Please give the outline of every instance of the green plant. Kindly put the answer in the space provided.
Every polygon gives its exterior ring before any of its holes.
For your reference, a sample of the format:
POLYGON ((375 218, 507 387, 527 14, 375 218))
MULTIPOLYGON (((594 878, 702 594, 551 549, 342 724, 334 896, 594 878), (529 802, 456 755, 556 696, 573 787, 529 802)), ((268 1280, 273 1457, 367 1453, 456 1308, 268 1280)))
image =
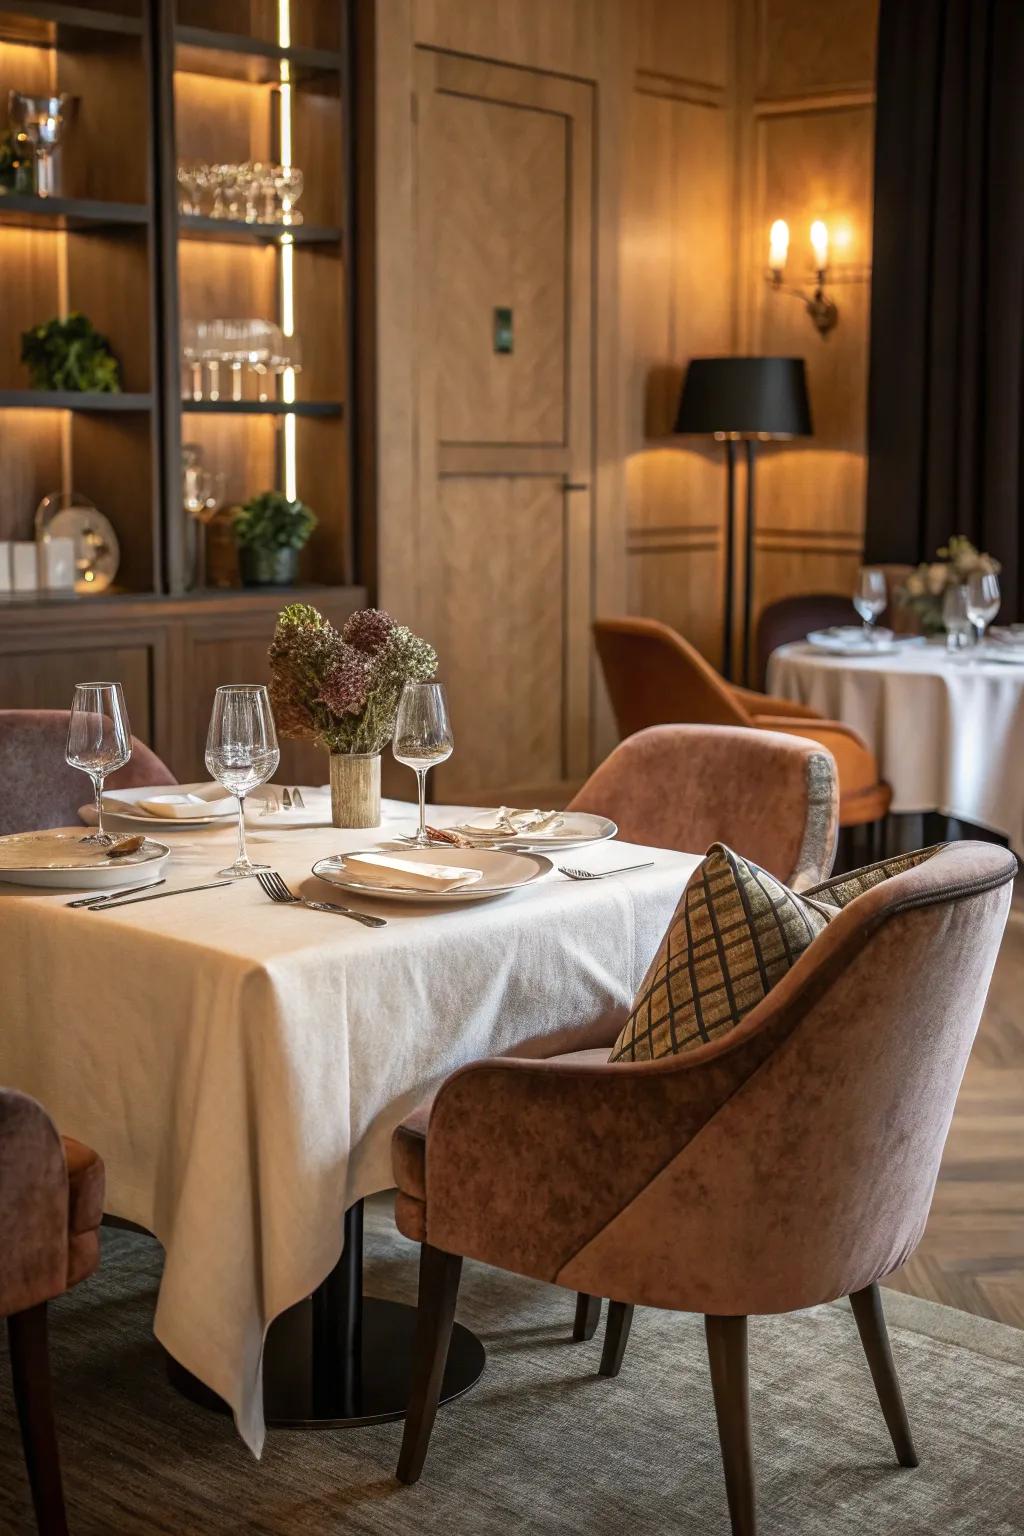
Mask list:
POLYGON ((287 498, 282 492, 267 491, 249 499, 245 504, 235 509, 232 526, 236 542, 240 547, 264 550, 301 549, 308 540, 317 523, 316 515, 300 500, 287 498))
POLYGON ((97 332, 91 321, 80 313, 72 312, 64 319, 57 317, 22 334, 21 359, 29 368, 33 388, 48 390, 111 392, 120 392, 119 366, 106 338, 97 332))

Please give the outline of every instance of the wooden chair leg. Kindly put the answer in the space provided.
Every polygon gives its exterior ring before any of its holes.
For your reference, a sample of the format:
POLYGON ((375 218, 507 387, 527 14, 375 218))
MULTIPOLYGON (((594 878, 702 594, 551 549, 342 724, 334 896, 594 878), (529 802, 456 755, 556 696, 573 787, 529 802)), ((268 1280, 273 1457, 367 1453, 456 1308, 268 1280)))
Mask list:
POLYGON ((40 1536, 68 1536, 53 1410, 49 1364, 46 1302, 8 1317, 8 1331, 14 1393, 20 1425, 25 1459, 40 1536))
POLYGON ((450 1254, 424 1243, 421 1247, 418 1314, 415 1339, 410 1401, 406 1416, 402 1445, 397 1470, 397 1478, 408 1485, 417 1481, 424 1465, 437 1408, 451 1337, 463 1257, 450 1254))
POLYGON ((705 1316, 705 1328, 709 1361, 733 1536, 756 1536, 756 1504, 751 1442, 747 1350, 747 1318, 740 1316, 705 1316))
POLYGON ((613 1378, 619 1374, 632 1322, 634 1309, 632 1305, 620 1302, 610 1301, 602 1354, 599 1370, 602 1376, 613 1378))
POLYGON ((849 1297, 885 1421, 900 1465, 913 1468, 919 1464, 889 1342, 878 1284, 873 1284, 849 1297))
POLYGON ((575 1342, 586 1341, 593 1338, 600 1319, 602 1307, 602 1298, 578 1292, 572 1338, 575 1342))

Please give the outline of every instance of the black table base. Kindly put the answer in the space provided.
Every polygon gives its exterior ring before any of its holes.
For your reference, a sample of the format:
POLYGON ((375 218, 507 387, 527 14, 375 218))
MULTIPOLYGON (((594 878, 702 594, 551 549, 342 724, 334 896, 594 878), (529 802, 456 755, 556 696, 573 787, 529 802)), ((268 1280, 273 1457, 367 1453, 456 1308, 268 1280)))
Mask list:
MULTIPOLYGON (((361 1201, 345 1214, 345 1248, 338 1264, 312 1296, 280 1316, 269 1328, 264 1355, 264 1414, 268 1426, 306 1428, 352 1427, 402 1418, 408 1405, 417 1309, 397 1302, 362 1296, 363 1210, 361 1201)), ((486 1357, 482 1343, 467 1329, 456 1322, 443 1379, 441 1403, 453 1400, 473 1386, 483 1372, 486 1357)), ((184 1395, 206 1407, 227 1411, 227 1404, 170 1356, 166 1357, 169 1379, 184 1395)))

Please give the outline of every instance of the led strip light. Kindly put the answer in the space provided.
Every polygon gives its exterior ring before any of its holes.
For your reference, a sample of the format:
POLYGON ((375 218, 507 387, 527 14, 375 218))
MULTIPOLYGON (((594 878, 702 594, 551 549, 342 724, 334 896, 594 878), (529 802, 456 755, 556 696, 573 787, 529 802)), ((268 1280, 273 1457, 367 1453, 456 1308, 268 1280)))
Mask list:
MULTIPOLYGON (((280 243, 280 312, 282 333, 287 339, 295 335, 294 299, 294 236, 283 233, 280 243)), ((280 87, 279 159, 283 167, 290 168, 292 164, 292 86, 289 60, 282 59, 279 65, 280 87)), ((283 416, 282 468, 284 494, 292 500, 297 497, 296 474, 296 415, 290 412, 283 416)), ((290 0, 278 0, 278 44, 285 49, 291 45, 290 0)), ((290 367, 285 369, 282 378, 282 390, 285 403, 293 403, 295 399, 295 371, 290 367)))

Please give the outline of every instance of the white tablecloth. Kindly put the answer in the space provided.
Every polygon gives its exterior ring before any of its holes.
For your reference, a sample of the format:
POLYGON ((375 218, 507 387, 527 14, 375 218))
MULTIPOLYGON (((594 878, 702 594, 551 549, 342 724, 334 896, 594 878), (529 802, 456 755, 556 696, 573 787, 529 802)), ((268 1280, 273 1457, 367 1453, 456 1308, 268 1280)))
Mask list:
MULTIPOLYGON (((553 872, 529 890, 491 901, 428 908, 350 901, 388 918, 388 927, 373 931, 344 918, 272 905, 254 881, 96 914, 67 908, 68 894, 0 886, 0 952, 4 989, 0 1080, 40 1098, 63 1131, 100 1151, 108 1170, 107 1210, 154 1231, 167 1252, 154 1329, 164 1347, 233 1406, 239 1433, 258 1455, 264 1442, 260 1354, 269 1321, 315 1289, 339 1258, 343 1213, 355 1200, 391 1185, 389 1139, 396 1123, 457 1066, 493 1053, 552 1054, 564 1046, 589 1044, 599 1021, 626 1011, 697 858, 607 843, 576 850, 569 861, 594 869, 651 857, 655 867, 584 885, 553 872)), ((250 851, 299 887, 329 898, 332 891, 309 874, 319 856, 373 844, 375 835, 320 829, 263 832, 250 829, 250 851)), ((167 883, 196 884, 233 858, 232 831, 166 833, 174 852, 167 883)))
POLYGON ((768 672, 768 692, 804 703, 857 729, 876 754, 882 777, 893 786, 893 811, 910 813, 935 810, 1007 836, 1015 852, 1024 853, 1024 667, 991 661, 948 657, 942 644, 930 643, 875 658, 830 657, 801 644, 784 645, 770 656, 768 672))

